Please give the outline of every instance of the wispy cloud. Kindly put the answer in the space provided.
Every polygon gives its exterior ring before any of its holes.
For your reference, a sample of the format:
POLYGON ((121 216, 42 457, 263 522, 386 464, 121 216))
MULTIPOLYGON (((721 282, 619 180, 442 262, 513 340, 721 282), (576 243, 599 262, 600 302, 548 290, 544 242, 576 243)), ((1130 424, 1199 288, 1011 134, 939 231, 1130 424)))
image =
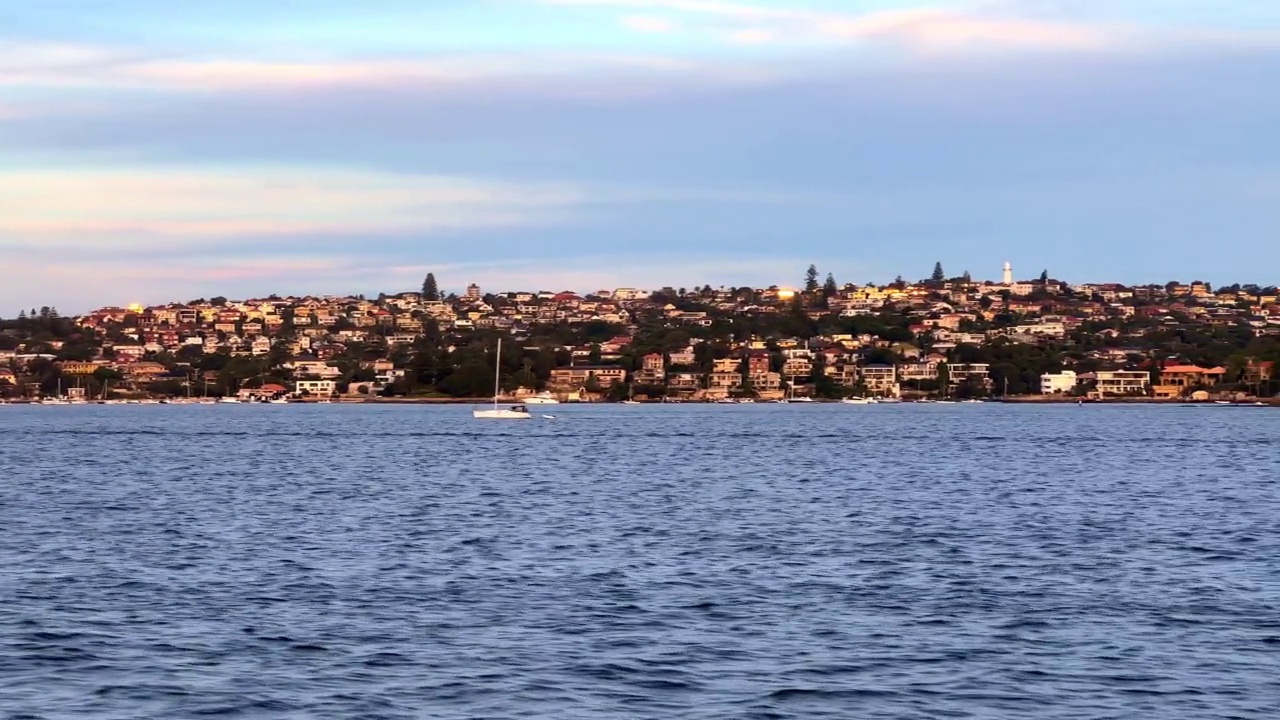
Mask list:
POLYGON ((214 168, 0 172, 0 229, 9 239, 0 239, 0 247, 38 236, 43 243, 84 244, 107 238, 151 238, 163 242, 175 239, 328 233, 420 232, 546 223, 556 212, 582 202, 582 192, 572 187, 539 183, 518 184, 449 177, 306 168, 241 167, 234 170, 214 168))
MULTIPOLYGON (((712 70, 708 65, 667 55, 630 52, 569 53, 565 52, 421 54, 402 57, 326 57, 310 59, 262 59, 234 53, 208 54, 168 54, 136 48, 37 42, 0 41, 0 87, 28 86, 56 88, 99 87, 171 90, 215 91, 241 89, 290 90, 332 86, 468 85, 486 79, 551 77, 578 74, 663 74, 712 70)), ((633 28, 650 32, 665 32, 674 28, 655 18, 634 18, 633 28)))
POLYGON ((678 28, 673 22, 662 18, 645 15, 629 15, 623 17, 619 22, 625 28, 639 33, 654 34, 663 34, 675 32, 678 28))
POLYGON ((683 13, 725 26, 725 37, 740 43, 794 42, 879 42, 896 44, 918 51, 936 51, 998 47, 1007 48, 1076 50, 1097 48, 1122 37, 1122 29, 1092 24, 989 16, 924 7, 912 9, 853 13, 824 12, 738 3, 694 0, 543 0, 555 5, 612 7, 622 9, 655 9, 683 13))

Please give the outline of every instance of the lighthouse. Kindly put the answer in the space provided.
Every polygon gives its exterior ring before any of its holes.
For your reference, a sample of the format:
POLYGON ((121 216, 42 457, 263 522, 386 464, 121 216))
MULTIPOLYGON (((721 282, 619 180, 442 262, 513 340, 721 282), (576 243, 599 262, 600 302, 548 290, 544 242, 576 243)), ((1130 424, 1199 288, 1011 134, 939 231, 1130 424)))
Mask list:
POLYGON ((1002 283, 1007 286, 1011 286, 1013 283, 1013 274, 1011 262, 1005 262, 1003 268, 1002 283))

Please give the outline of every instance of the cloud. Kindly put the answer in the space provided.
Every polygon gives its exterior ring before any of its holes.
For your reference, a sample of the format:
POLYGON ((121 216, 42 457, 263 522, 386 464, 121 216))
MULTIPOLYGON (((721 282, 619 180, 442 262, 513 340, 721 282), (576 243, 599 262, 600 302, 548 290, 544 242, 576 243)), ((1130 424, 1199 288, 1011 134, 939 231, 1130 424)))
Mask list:
MULTIPOLYGON (((299 91, 319 87, 340 86, 391 87, 408 84, 420 86, 466 86, 493 79, 536 79, 575 75, 645 75, 715 71, 707 64, 660 54, 630 53, 511 52, 446 54, 428 53, 398 57, 334 57, 267 59, 231 53, 211 54, 169 54, 137 48, 45 43, 32 41, 1 41, 0 46, 0 87, 93 88, 97 87, 152 90, 220 91, 246 89, 299 91)), ((674 29, 655 18, 635 18, 634 28, 653 33, 674 29)))
POLYGON ((642 15, 629 15, 622 18, 619 22, 623 27, 638 33, 653 34, 665 34, 674 32, 678 29, 675 24, 662 18, 642 15))
POLYGON ((815 41, 834 42, 872 41, 894 44, 917 51, 1004 48, 1055 50, 1078 50, 1102 47, 1123 36, 1119 28, 1073 22, 994 17, 928 8, 852 13, 823 12, 737 3, 694 0, 543 0, 555 5, 656 9, 704 17, 738 26, 729 28, 727 37, 735 42, 755 44, 778 41, 811 43, 815 41))
MULTIPOLYGON (((563 185, 494 182, 458 177, 382 173, 352 169, 241 167, 234 169, 198 168, 8 171, 0 172, 0 231, 11 237, 40 238, 43 243, 90 244, 106 238, 165 242, 185 238, 202 241, 216 237, 304 235, 322 233, 431 232, 458 229, 544 223, 583 199, 580 190, 563 185)), ((0 248, 15 241, 0 240, 0 248)))

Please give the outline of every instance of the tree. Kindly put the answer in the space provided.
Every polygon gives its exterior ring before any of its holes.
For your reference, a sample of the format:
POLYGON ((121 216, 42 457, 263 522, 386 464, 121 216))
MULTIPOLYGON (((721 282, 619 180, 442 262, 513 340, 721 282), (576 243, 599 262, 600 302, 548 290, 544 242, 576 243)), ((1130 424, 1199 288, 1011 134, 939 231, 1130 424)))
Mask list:
POLYGON ((945 281, 945 274, 940 261, 935 263, 935 266, 931 275, 930 280, 935 283, 941 283, 945 281))
POLYGON ((966 269, 962 275, 962 280, 966 285, 971 283, 972 279, 969 271, 966 269))
POLYGON ((838 287, 832 274, 828 272, 828 274, 822 288, 822 293, 824 297, 829 299, 838 293, 838 287))
POLYGON ((433 273, 428 273, 424 281, 422 288, 422 295, 424 300, 432 301, 436 301, 440 300, 440 294, 437 282, 433 273))
POLYGON ((811 264, 806 272, 805 279, 804 289, 806 293, 812 293, 817 291, 820 287, 818 279, 818 271, 815 265, 811 264))
POLYGON ((1039 280, 1041 284, 1047 283, 1049 279, 1049 275, 1046 268, 1041 274, 1039 280))

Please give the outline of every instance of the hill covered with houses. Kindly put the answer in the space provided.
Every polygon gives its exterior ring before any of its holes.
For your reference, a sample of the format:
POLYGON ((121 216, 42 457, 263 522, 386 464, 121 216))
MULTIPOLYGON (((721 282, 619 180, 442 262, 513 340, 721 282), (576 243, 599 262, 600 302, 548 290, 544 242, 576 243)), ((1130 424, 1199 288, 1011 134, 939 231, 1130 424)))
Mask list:
POLYGON ((254 394, 305 396, 484 398, 492 394, 495 340, 506 337, 501 373, 504 390, 515 397, 545 391, 576 399, 667 398, 697 401, 736 396, 765 397, 919 396, 1272 397, 1280 390, 1272 369, 1280 356, 1280 300, 1275 287, 1234 286, 1214 288, 1203 282, 1132 286, 1111 283, 1071 285, 1043 274, 1031 281, 975 282, 967 276, 946 279, 939 266, 929 280, 881 285, 840 285, 811 267, 798 288, 719 287, 486 293, 473 284, 464 293, 444 295, 430 276, 419 291, 378 296, 211 298, 146 307, 105 307, 78 317, 61 317, 52 307, 24 312, 0 323, 0 396, 14 398, 76 392, 92 399, 107 393, 160 396, 254 394))

